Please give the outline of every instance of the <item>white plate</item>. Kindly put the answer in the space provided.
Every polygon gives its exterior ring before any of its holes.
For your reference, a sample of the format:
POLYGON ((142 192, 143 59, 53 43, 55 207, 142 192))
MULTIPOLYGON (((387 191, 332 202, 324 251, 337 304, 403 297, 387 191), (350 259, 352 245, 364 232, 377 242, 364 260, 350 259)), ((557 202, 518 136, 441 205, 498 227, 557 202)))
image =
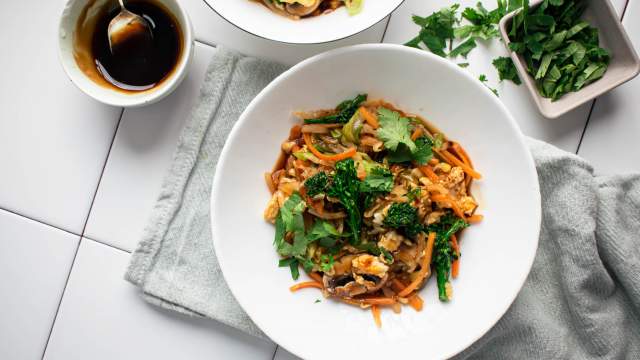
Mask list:
POLYGON ((258 2, 247 0, 204 0, 210 7, 222 17, 239 28, 254 35, 279 42, 301 44, 309 44, 329 42, 345 38, 358 33, 376 24, 396 9, 405 0, 364 0, 362 11, 358 15, 349 16, 344 6, 329 14, 298 20, 293 20, 274 13, 258 2))
POLYGON ((220 157, 214 182, 211 208, 214 245, 226 281, 239 303, 259 327, 273 340, 291 352, 306 359, 394 359, 416 354, 422 359, 449 357, 465 349, 492 327, 506 311, 517 295, 528 274, 536 252, 541 219, 540 196, 535 166, 516 123, 497 97, 478 81, 455 65, 430 53, 402 46, 377 44, 353 46, 324 53, 302 62, 277 78, 252 101, 233 128, 220 157), (453 281, 454 297, 450 303, 439 303, 435 281, 430 281, 421 293, 426 305, 421 313, 407 307, 398 315, 389 310, 383 310, 381 330, 375 327, 370 312, 330 300, 314 301, 323 297, 314 288, 292 293, 287 289, 293 284, 288 268, 277 268, 278 257, 273 247, 274 226, 264 221, 262 214, 270 195, 263 180, 262 172, 270 170, 278 155, 280 145, 295 122, 291 111, 329 108, 359 92, 367 92, 371 98, 384 98, 405 111, 423 115, 450 137, 463 145, 484 177, 474 185, 473 193, 480 202, 479 212, 485 216, 484 222, 466 229, 461 241, 461 275, 453 281))

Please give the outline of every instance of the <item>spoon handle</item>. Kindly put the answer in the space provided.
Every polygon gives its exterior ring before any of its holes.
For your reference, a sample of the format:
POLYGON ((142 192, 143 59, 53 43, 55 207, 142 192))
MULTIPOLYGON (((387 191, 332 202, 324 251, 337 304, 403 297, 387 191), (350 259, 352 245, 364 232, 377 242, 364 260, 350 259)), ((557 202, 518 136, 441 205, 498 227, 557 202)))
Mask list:
POLYGON ((119 3, 122 9, 126 9, 125 8, 123 1, 124 0, 119 0, 119 3))

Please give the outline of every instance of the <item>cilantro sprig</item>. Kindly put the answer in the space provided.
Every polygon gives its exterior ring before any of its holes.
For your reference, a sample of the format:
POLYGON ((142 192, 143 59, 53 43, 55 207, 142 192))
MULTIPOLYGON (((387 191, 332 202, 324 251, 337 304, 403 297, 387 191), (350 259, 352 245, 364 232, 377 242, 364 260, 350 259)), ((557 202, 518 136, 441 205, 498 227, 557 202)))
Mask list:
POLYGON ((414 141, 411 139, 410 130, 411 119, 402 116, 397 112, 382 107, 378 109, 378 118, 380 125, 378 132, 378 136, 384 143, 385 148, 388 152, 387 158, 389 162, 402 163, 400 162, 414 161, 422 165, 427 163, 433 155, 432 150, 433 143, 430 138, 424 137, 419 138, 414 141))

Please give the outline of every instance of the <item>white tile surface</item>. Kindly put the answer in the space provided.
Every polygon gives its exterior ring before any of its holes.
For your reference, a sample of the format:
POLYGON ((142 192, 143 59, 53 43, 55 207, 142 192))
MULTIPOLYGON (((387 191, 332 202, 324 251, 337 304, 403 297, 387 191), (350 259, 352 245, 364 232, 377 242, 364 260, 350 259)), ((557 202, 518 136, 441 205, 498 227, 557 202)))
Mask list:
MULTIPOLYGON (((591 161, 599 172, 610 174, 629 172, 640 172, 640 149, 638 139, 640 135, 640 76, 628 83, 597 99, 578 154, 591 161)), ((640 50, 640 5, 638 1, 631 0, 624 16, 623 23, 634 45, 636 52, 640 50)))
POLYGON ((93 205, 85 233, 87 237, 130 251, 135 248, 158 194, 162 181, 169 166, 180 133, 192 106, 198 95, 208 62, 215 49, 211 47, 197 42, 192 66, 187 77, 176 92, 160 102, 145 108, 125 110, 93 205))
POLYGON ((0 178, 0 207, 31 217, 75 233, 80 234, 96 187, 121 110, 97 103, 83 94, 67 79, 57 58, 57 24, 64 0, 24 0, 3 2, 0 14, 0 46, 3 50, 0 59, 0 160, 2 171, 0 178))
POLYGON ((260 340, 210 320, 190 318, 161 310, 144 302, 139 296, 137 289, 122 279, 129 260, 129 254, 85 238, 81 244, 44 357, 45 360, 103 360, 150 359, 159 360, 190 359, 271 359, 275 349, 275 344, 260 340))
MULTIPOLYGON (((297 45, 285 44, 263 39, 242 31, 222 18, 207 6, 204 0, 182 0, 181 2, 187 10, 193 23, 197 39, 210 44, 220 44, 243 53, 270 59, 292 65, 306 58, 330 49, 361 43, 380 43, 388 19, 384 19, 372 27, 351 38, 324 44, 314 45, 297 45)), ((238 1, 248 1, 246 0, 234 0, 238 1)))
MULTIPOLYGON (((539 113, 528 92, 524 85, 517 86, 509 81, 498 83, 498 74, 491 63, 493 59, 499 56, 509 56, 501 41, 496 40, 486 43, 478 42, 478 47, 473 50, 466 61, 462 58, 457 59, 457 62, 469 62, 470 66, 465 69, 476 77, 482 74, 486 74, 490 86, 497 88, 501 100, 509 109, 525 135, 531 136, 551 143, 564 149, 572 152, 576 151, 591 105, 586 104, 558 119, 546 119, 539 113)), ((411 15, 427 16, 452 2, 439 2, 419 0, 407 0, 392 16, 384 40, 390 43, 404 43, 417 35, 420 28, 411 21, 411 15)), ((478 0, 463 0, 459 2, 462 8, 475 6, 478 0)), ((622 9, 626 0, 615 0, 618 9, 622 9)), ((494 6, 485 1, 486 6, 491 10, 494 6)), ((439 119, 431 119, 437 124, 439 119)))
POLYGON ((79 237, 8 212, 0 210, 0 273, 2 277, 0 284, 0 359, 18 359, 25 360, 41 358, 72 263, 79 237))

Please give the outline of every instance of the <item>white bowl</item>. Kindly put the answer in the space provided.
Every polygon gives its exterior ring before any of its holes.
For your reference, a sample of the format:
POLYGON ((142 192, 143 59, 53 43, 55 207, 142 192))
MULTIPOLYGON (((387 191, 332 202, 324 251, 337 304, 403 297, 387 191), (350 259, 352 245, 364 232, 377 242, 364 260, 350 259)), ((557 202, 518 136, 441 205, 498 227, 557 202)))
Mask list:
POLYGON ((89 96, 105 104, 122 107, 133 107, 147 105, 158 101, 175 90, 184 78, 188 70, 188 66, 193 55, 193 47, 194 38, 192 26, 187 14, 177 0, 153 0, 163 5, 173 14, 179 25, 182 33, 182 51, 179 59, 171 74, 158 85, 146 91, 134 92, 128 92, 120 91, 112 87, 99 84, 88 77, 80 68, 74 57, 74 41, 76 34, 76 25, 83 10, 90 3, 93 9, 97 9, 114 0, 68 0, 61 17, 58 33, 59 41, 59 56, 65 72, 74 84, 89 96))
POLYGON ((222 272, 235 298, 258 326, 273 340, 291 352, 305 359, 401 359, 416 355, 421 359, 443 358, 457 354, 483 335, 500 319, 518 294, 528 274, 536 253, 541 217, 539 185, 533 161, 519 129, 512 117, 495 95, 456 65, 428 52, 395 45, 360 45, 331 51, 303 61, 277 78, 252 101, 233 128, 220 156, 213 185, 211 205, 213 241, 222 272), (293 293, 288 289, 293 283, 288 268, 277 268, 278 257, 273 247, 274 226, 264 221, 262 215, 270 195, 263 180, 262 172, 270 170, 279 153, 279 147, 295 122, 291 111, 329 108, 359 92, 367 92, 371 98, 382 98, 409 112, 424 116, 451 138, 461 142, 484 177, 473 185, 473 192, 480 203, 479 213, 485 216, 484 221, 465 230, 461 240, 461 275, 452 281, 454 296, 450 303, 440 303, 435 282, 431 280, 421 292, 426 305, 421 313, 406 307, 400 315, 384 309, 381 329, 376 328, 370 312, 331 300, 314 301, 323 297, 314 288, 293 293))
POLYGON ((365 30, 379 22, 394 11, 404 0, 364 0, 362 11, 358 14, 350 16, 344 6, 331 13, 314 17, 293 20, 274 13, 264 6, 256 1, 246 0, 204 0, 210 7, 222 17, 239 28, 254 35, 279 42, 301 44, 309 44, 329 42, 345 38, 365 30))

